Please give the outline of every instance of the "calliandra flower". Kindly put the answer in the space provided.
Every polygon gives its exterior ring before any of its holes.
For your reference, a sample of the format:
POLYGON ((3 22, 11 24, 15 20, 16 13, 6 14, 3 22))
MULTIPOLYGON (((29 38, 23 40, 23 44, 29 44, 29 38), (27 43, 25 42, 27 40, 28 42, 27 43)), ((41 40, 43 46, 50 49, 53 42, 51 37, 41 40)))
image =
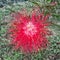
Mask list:
POLYGON ((12 38, 11 44, 12 43, 13 44, 15 49, 19 49, 24 52, 28 53, 37 52, 42 49, 46 48, 48 44, 48 41, 47 36, 48 36, 50 32, 48 28, 46 27, 50 25, 49 24, 46 20, 47 20, 49 15, 47 14, 45 17, 43 13, 41 13, 38 11, 33 10, 29 16, 27 12, 26 14, 24 13, 18 12, 11 15, 15 18, 11 23, 11 27, 10 30, 12 38))

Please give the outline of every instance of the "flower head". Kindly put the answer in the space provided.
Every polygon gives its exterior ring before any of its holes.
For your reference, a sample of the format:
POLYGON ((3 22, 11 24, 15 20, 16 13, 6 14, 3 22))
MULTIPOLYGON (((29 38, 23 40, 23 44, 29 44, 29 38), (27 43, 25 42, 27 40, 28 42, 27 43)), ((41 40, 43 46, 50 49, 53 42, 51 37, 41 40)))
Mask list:
POLYGON ((15 13, 12 15, 16 18, 11 22, 12 24, 11 25, 10 32, 12 32, 11 35, 13 39, 11 43, 13 44, 16 49, 19 49, 24 52, 28 53, 31 52, 29 53, 33 52, 36 52, 42 49, 47 47, 48 42, 47 38, 47 34, 48 36, 50 32, 49 31, 47 27, 47 26, 50 24, 46 22, 47 19, 49 15, 44 16, 44 14, 39 12, 40 11, 35 11, 35 10, 32 12, 31 13, 29 16, 26 12, 26 14, 20 12, 16 13, 15 13))

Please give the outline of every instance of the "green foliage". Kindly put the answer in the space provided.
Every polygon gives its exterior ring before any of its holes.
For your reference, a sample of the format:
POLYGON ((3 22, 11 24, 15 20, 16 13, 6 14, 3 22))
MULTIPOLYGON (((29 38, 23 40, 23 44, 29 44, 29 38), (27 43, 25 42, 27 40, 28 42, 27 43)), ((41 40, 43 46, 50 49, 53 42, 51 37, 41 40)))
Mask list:
POLYGON ((33 3, 32 0, 29 1, 31 2, 27 2, 23 3, 25 2, 19 4, 17 3, 13 5, 9 5, 4 7, 5 8, 0 8, 0 58, 6 60, 23 60, 25 57, 26 56, 19 51, 15 51, 13 50, 11 45, 9 45, 10 40, 8 40, 6 35, 8 27, 10 26, 8 26, 10 19, 9 21, 10 17, 10 15, 9 17, 10 13, 18 11, 24 8, 25 8, 29 11, 31 11, 31 7, 32 8, 38 4, 38 6, 40 6, 42 11, 43 8, 47 14, 47 12, 51 13, 52 16, 50 16, 49 21, 53 22, 52 23, 52 24, 49 28, 52 32, 53 35, 49 36, 51 37, 48 37, 50 44, 48 48, 46 50, 38 52, 37 54, 31 54, 31 59, 34 60, 55 60, 52 58, 54 58, 58 60, 59 58, 60 60, 60 58, 57 57, 57 58, 56 57, 56 54, 58 56, 59 53, 60 55, 60 0, 58 0, 58 4, 55 6, 50 6, 50 4, 52 0, 33 0, 33 3), (5 18, 8 17, 8 19, 5 18), (52 56, 53 54, 53 57, 52 56))
POLYGON ((52 1, 50 0, 44 0, 48 3, 50 3, 52 1))

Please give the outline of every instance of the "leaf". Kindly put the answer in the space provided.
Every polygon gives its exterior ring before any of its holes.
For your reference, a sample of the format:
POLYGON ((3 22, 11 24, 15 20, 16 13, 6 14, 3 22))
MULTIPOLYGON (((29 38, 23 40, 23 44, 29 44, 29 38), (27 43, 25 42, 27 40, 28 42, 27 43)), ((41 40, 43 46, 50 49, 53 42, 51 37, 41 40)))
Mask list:
POLYGON ((45 0, 45 2, 50 3, 52 1, 50 0, 45 0))

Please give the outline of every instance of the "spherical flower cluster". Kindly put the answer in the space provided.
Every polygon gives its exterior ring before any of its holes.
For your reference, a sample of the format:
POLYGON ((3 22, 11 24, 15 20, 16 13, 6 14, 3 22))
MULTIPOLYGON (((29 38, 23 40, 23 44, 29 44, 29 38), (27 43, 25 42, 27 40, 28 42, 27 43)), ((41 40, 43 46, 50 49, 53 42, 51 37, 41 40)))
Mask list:
POLYGON ((48 41, 47 36, 48 36, 50 32, 48 28, 46 27, 50 24, 46 21, 49 15, 47 14, 45 17, 44 14, 39 12, 39 11, 34 10, 34 12, 33 10, 29 16, 27 12, 26 14, 24 13, 18 12, 11 15, 14 16, 15 19, 11 22, 11 26, 10 30, 12 38, 11 44, 12 43, 13 44, 15 49, 19 49, 24 52, 28 53, 37 52, 42 49, 46 48, 48 44, 48 41))

